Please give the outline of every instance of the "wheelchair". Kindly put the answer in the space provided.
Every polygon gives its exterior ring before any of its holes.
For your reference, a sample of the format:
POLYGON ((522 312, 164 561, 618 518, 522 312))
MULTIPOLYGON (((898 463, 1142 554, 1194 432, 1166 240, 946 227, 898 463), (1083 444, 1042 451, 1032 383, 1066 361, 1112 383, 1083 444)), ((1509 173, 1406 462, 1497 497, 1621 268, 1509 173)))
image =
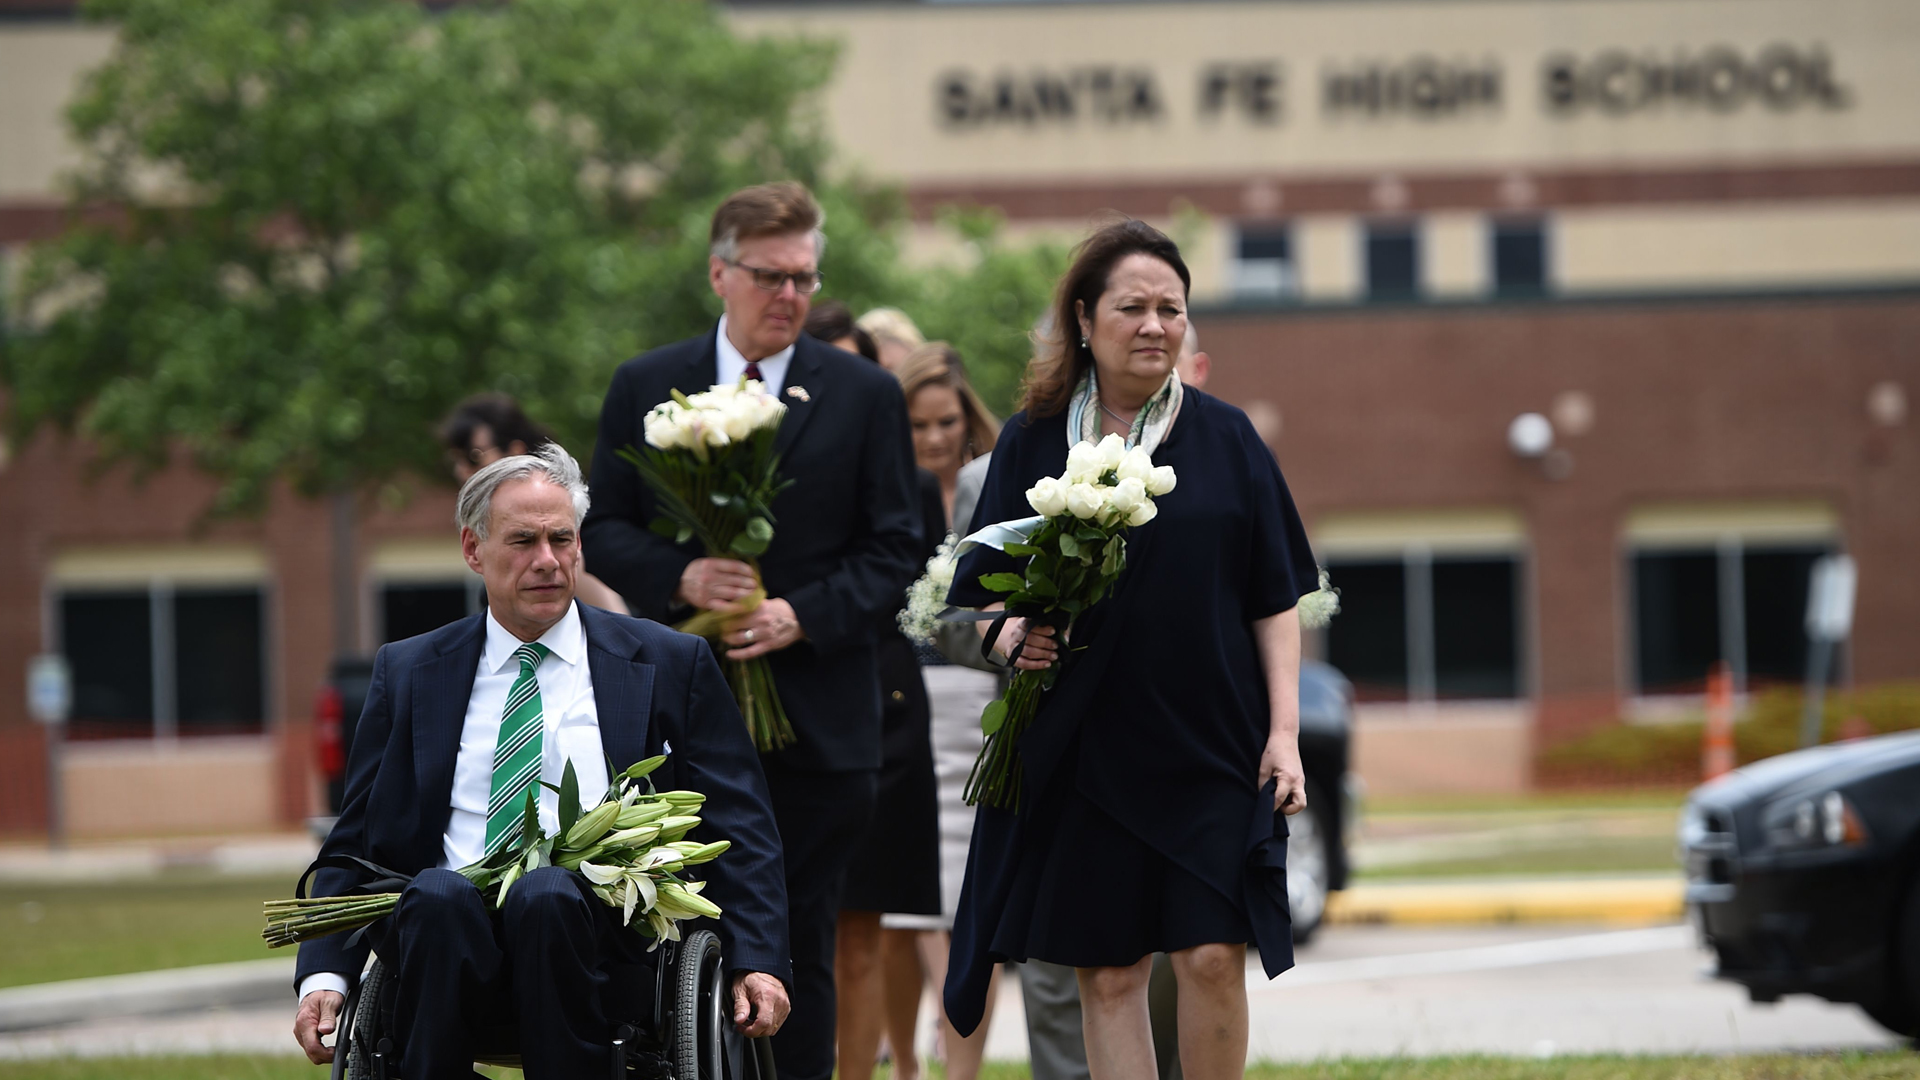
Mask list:
MULTIPOLYGON (((679 942, 661 942, 648 975, 643 967, 631 969, 638 977, 617 981, 633 992, 635 1015, 616 1025, 613 1037, 611 1080, 776 1080, 770 1039, 743 1037, 731 1022, 731 992, 717 935, 705 929, 692 932, 679 942)), ((392 1030, 397 977, 377 955, 358 985, 351 987, 341 1011, 332 1080, 401 1080, 392 1030)), ((487 1052, 484 1047, 478 1064, 520 1068, 517 1054, 487 1052)))

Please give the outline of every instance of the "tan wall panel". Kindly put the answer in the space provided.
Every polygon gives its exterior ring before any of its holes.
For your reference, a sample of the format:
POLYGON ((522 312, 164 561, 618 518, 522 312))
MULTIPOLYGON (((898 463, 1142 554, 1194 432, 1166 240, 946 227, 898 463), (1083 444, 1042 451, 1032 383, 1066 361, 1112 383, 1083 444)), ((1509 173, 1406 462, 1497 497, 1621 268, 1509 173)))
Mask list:
POLYGON ((277 825, 279 789, 274 739, 263 737, 158 743, 145 740, 92 744, 72 744, 64 751, 64 804, 67 828, 79 838, 263 830, 277 825))
POLYGON ((1302 295, 1304 299, 1333 301, 1355 298, 1362 292, 1364 269, 1362 265, 1360 223, 1350 216, 1313 215, 1298 219, 1294 235, 1302 295))
POLYGON ((104 60, 112 48, 113 32, 97 27, 25 24, 0 27, 0 199, 48 195, 56 190, 59 173, 78 164, 80 157, 66 137, 63 112, 82 72, 104 60))
POLYGON ((742 29, 772 33, 797 32, 844 42, 840 72, 826 99, 830 127, 851 164, 907 181, 1150 177, 1486 168, 1540 164, 1652 164, 1696 161, 1903 157, 1920 148, 1920 67, 1911 60, 1920 37, 1920 6, 1905 0, 1587 0, 1445 3, 1402 1, 1359 4, 898 5, 734 8, 733 19, 742 29), (1751 104, 1720 112, 1699 104, 1658 106, 1617 116, 1590 109, 1572 117, 1552 115, 1544 105, 1544 64, 1560 50, 1589 61, 1610 48, 1662 56, 1727 47, 1750 60, 1777 43, 1807 52, 1824 47, 1849 104, 1838 109, 1812 103, 1778 110, 1751 104), (998 74, 1063 76, 1093 66, 1150 71, 1164 108, 1158 121, 1111 122, 1089 119, 1083 106, 1074 119, 950 126, 940 120, 938 80, 956 68, 987 84, 998 74), (1326 114, 1321 104, 1323 73, 1365 62, 1397 64, 1419 57, 1500 68, 1500 101, 1436 118, 1394 113, 1376 119, 1326 114), (1241 110, 1203 116, 1203 77, 1216 62, 1270 62, 1280 68, 1283 100, 1278 123, 1262 124, 1241 110))
POLYGON ((1531 707, 1526 705, 1478 704, 1444 704, 1436 706, 1359 705, 1353 732, 1353 769, 1363 780, 1370 798, 1463 793, 1521 792, 1529 787, 1531 768, 1531 707))
POLYGON ((1920 202, 1902 200, 1849 203, 1777 204, 1766 206, 1613 209, 1564 212, 1555 216, 1550 246, 1557 287, 1569 291, 1631 289, 1664 286, 1786 285, 1920 280, 1920 202))
POLYGON ((1424 219, 1422 251, 1422 280, 1429 295, 1445 297, 1475 296, 1484 293, 1491 286, 1488 250, 1490 241, 1487 219, 1479 214, 1435 213, 1424 219))

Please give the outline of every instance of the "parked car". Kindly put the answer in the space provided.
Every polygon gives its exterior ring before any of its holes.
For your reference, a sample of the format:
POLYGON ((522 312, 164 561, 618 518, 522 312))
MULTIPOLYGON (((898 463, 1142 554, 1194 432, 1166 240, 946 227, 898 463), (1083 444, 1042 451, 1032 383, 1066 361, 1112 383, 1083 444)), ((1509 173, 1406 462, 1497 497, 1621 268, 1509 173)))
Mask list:
POLYGON ((1331 893, 1345 888, 1350 877, 1346 837, 1353 823, 1357 784, 1349 774, 1353 692, 1350 682, 1334 668, 1321 662, 1303 661, 1300 677, 1300 746, 1307 783, 1308 808, 1289 819, 1288 858, 1288 886, 1294 938, 1299 943, 1309 939, 1322 922, 1331 893))
POLYGON ((1920 731, 1815 747, 1753 763, 1694 790, 1678 827, 1690 917, 1717 958, 1717 976, 1744 985, 1755 1001, 1773 1001, 1789 993, 1809 993, 1835 1002, 1858 1003, 1878 1023, 1904 1036, 1920 1037, 1920 731))
MULTIPOLYGON (((1308 808, 1288 820, 1288 887, 1294 939, 1304 944, 1321 925, 1331 893, 1346 888, 1350 873, 1346 838, 1355 814, 1357 783, 1349 774, 1353 692, 1349 681, 1332 666, 1304 660, 1300 675, 1300 746, 1308 793, 1308 808)), ((314 727, 317 759, 327 787, 327 814, 310 820, 310 830, 324 840, 343 804, 346 764, 371 680, 372 661, 364 658, 343 658, 335 660, 329 678, 316 695, 314 727)))
POLYGON ((323 839, 341 809, 344 798, 345 775, 355 728, 360 718, 371 682, 373 665, 370 658, 341 657, 334 660, 327 680, 316 693, 313 728, 317 763, 326 785, 326 815, 310 822, 310 826, 323 839))

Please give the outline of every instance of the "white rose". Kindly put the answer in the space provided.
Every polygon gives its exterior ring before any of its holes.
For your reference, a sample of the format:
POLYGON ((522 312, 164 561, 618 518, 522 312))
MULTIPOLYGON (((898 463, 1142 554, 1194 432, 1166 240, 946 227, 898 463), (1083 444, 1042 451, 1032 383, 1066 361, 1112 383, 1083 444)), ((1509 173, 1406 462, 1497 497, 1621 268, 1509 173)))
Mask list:
POLYGON ((1105 508, 1105 499, 1100 488, 1086 483, 1075 483, 1068 488, 1066 495, 1066 508, 1074 517, 1085 520, 1094 518, 1105 508))
POLYGON ((1152 521, 1157 514, 1157 506, 1149 499, 1141 502, 1126 519, 1128 526, 1140 526, 1152 521))
POLYGON ((1059 516, 1066 511, 1068 504, 1068 486, 1058 478, 1048 477, 1041 479, 1025 493, 1027 500, 1035 512, 1047 517, 1059 516))
POLYGON ((674 449, 681 445, 678 436, 678 429, 672 416, 659 410, 647 415, 644 423, 645 439, 648 444, 658 449, 667 450, 674 449))
POLYGON ((1170 465, 1161 465, 1153 468, 1145 479, 1145 485, 1148 493, 1156 497, 1164 495, 1174 490, 1177 482, 1174 470, 1170 465))
POLYGON ((1069 483, 1084 483, 1094 480, 1104 471, 1103 462, 1100 452, 1092 442, 1082 441, 1071 448, 1068 455, 1064 477, 1069 483))
POLYGON ((1098 449, 1102 460, 1103 472, 1116 469, 1123 460, 1127 450, 1125 441, 1120 435, 1110 434, 1101 440, 1098 449))
POLYGON ((739 441, 748 437, 754 428, 754 414, 749 408, 743 408, 739 402, 730 405, 718 414, 719 425, 731 441, 739 441))
POLYGON ((1117 475, 1120 480, 1135 478, 1144 482, 1154 469, 1150 456, 1143 448, 1136 446, 1126 452, 1116 470, 1117 475))
POLYGON ((1107 501, 1110 508, 1123 519, 1130 516, 1139 505, 1147 500, 1147 493, 1143 482, 1137 478, 1126 478, 1113 488, 1107 489, 1107 501))

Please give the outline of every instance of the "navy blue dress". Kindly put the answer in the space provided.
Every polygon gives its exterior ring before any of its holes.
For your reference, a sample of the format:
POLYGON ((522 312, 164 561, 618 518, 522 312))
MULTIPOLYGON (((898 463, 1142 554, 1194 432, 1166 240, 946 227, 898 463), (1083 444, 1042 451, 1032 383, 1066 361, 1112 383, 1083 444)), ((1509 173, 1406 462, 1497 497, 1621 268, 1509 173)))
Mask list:
MULTIPOLYGON (((1258 942, 1269 977, 1292 965, 1284 870, 1285 822, 1255 783, 1270 724, 1267 689, 1251 623, 1290 609, 1317 584, 1317 572, 1300 520, 1273 455, 1239 409, 1189 387, 1176 423, 1153 460, 1176 469, 1177 488, 1157 501, 1158 517, 1129 533, 1128 564, 1110 597, 1076 624, 1060 675, 1020 745, 1025 796, 1016 811, 979 807, 954 933, 945 998, 949 1017, 963 1035, 978 1026, 991 967, 1002 960, 1039 959, 1081 967, 1131 965, 1147 954, 1209 943, 1258 942)), ((1004 426, 971 528, 1032 515, 1023 494, 1036 480, 1065 471, 1065 414, 1028 422, 1023 412, 1004 426)), ((983 574, 1018 568, 1011 556, 979 547, 961 560, 949 598, 955 605, 980 608, 1003 598, 977 584, 983 574)))

